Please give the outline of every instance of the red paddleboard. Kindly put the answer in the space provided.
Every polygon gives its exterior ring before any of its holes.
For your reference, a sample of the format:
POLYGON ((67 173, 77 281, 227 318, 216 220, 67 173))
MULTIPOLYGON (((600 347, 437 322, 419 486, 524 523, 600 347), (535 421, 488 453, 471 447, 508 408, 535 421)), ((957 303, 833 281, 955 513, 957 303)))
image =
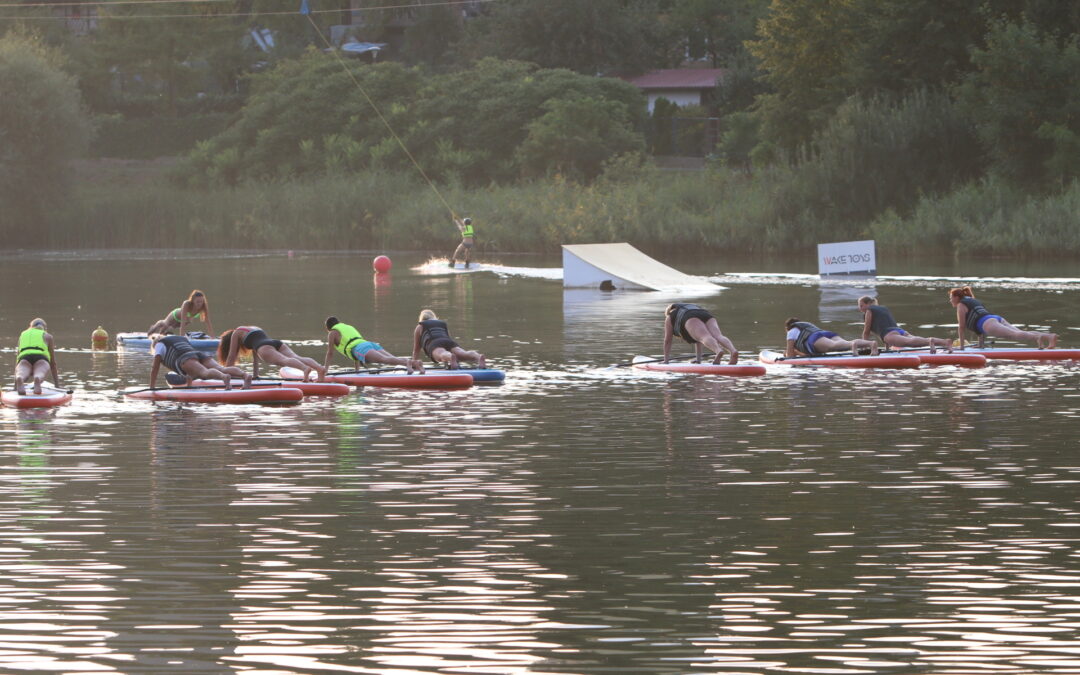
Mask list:
POLYGON ((955 353, 939 352, 932 354, 919 352, 917 355, 923 364, 934 365, 953 365, 970 368, 979 368, 987 366, 987 361, 986 357, 980 354, 953 352, 955 353))
POLYGON ((795 366, 821 366, 835 368, 874 368, 893 369, 918 368, 921 364, 920 356, 912 354, 901 355, 884 353, 874 356, 870 355, 860 356, 847 355, 800 357, 787 358, 782 353, 770 350, 763 350, 759 355, 759 359, 762 363, 771 364, 779 364, 795 366))
MULTIPOLYGON (((298 389, 306 396, 344 396, 350 394, 351 388, 346 384, 331 382, 310 382, 294 381, 284 382, 276 380, 257 380, 252 381, 251 388, 268 388, 279 387, 298 389)), ((222 387, 221 380, 194 380, 192 387, 203 387, 218 388, 222 387)), ((233 378, 233 388, 242 386, 242 380, 233 378)), ((176 389, 184 388, 184 385, 169 385, 176 389)))
MULTIPOLYGON (((460 373, 450 370, 437 370, 423 374, 415 373, 410 375, 403 372, 345 373, 327 374, 327 381, 355 386, 434 389, 457 388, 465 388, 473 386, 473 377, 466 373, 460 373)), ((299 380, 303 378, 302 371, 284 366, 280 371, 281 376, 287 380, 299 380)))
POLYGON ((1080 360, 1080 349, 1048 349, 1026 348, 966 348, 958 353, 982 355, 991 360, 1024 360, 1043 361, 1080 360))
POLYGON ((127 397, 135 399, 161 401, 176 401, 202 403, 285 403, 302 401, 304 394, 299 389, 283 387, 242 389, 238 387, 228 390, 221 388, 209 388, 199 389, 195 388, 151 389, 126 390, 122 393, 127 397))
POLYGON ((649 371, 702 374, 711 375, 736 376, 758 376, 766 374, 766 370, 763 366, 755 364, 730 365, 724 364, 665 363, 653 362, 649 357, 639 356, 634 358, 633 368, 649 371), (643 363, 638 361, 642 359, 649 359, 643 363))
POLYGON ((0 400, 6 406, 18 408, 33 408, 54 407, 68 403, 72 398, 71 391, 46 386, 42 386, 42 394, 38 395, 33 394, 33 385, 26 385, 26 395, 19 395, 15 390, 4 390, 0 396, 0 400))

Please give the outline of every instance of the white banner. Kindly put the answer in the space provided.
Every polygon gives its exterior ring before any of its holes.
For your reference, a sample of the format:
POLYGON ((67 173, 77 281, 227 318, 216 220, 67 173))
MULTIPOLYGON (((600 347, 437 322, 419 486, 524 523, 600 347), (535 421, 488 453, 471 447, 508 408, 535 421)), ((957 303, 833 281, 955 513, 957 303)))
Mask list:
POLYGON ((872 276, 876 274, 876 263, 875 244, 874 240, 818 244, 818 256, 819 272, 820 276, 837 275, 863 275, 872 276))

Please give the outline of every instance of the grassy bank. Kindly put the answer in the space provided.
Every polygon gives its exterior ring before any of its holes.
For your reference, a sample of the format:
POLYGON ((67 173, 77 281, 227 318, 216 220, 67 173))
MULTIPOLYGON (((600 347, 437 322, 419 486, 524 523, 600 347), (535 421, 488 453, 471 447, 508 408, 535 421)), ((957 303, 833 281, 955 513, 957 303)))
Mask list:
MULTIPOLYGON (((1053 197, 1031 198, 993 181, 972 184, 944 197, 923 200, 909 217, 889 213, 868 224, 842 224, 801 211, 789 177, 780 172, 749 177, 727 172, 667 172, 630 166, 614 169, 591 187, 556 179, 477 189, 440 187, 442 195, 458 214, 476 217, 481 243, 497 251, 553 252, 560 244, 625 240, 657 250, 726 250, 765 252, 808 250, 818 242, 872 237, 893 249, 918 252, 952 250, 1000 254, 1080 254, 1080 229, 1074 225, 1080 202, 1080 187, 1053 197)), ((435 193, 413 174, 371 172, 214 189, 189 189, 168 180, 168 164, 114 167, 114 174, 85 170, 72 199, 52 213, 44 246, 63 248, 116 247, 362 248, 443 250, 455 237, 446 208, 435 193)))

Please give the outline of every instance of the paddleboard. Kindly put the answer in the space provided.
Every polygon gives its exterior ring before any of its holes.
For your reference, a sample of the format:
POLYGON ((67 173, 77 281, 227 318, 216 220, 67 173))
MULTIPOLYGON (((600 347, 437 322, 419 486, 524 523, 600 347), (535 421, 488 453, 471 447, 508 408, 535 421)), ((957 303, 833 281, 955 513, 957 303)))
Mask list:
POLYGON ((222 388, 188 388, 182 387, 165 389, 130 389, 122 392, 125 397, 142 400, 191 402, 196 403, 289 403, 302 401, 304 394, 300 389, 285 387, 243 389, 237 388, 226 390, 222 388))
MULTIPOLYGON (((410 375, 397 371, 346 373, 327 374, 327 381, 356 386, 441 389, 446 388, 463 388, 472 387, 474 380, 470 374, 446 370, 436 370, 421 374, 415 373, 410 375)), ((284 366, 280 371, 281 376, 287 380, 299 380, 303 378, 302 371, 284 366)))
MULTIPOLYGON (((117 347, 148 350, 152 342, 146 333, 132 332, 125 332, 116 334, 117 347)), ((203 332, 188 332, 187 336, 193 347, 200 350, 212 349, 216 350, 220 342, 219 339, 203 332)))
MULTIPOLYGON (((347 384, 328 382, 310 382, 256 379, 251 382, 251 388, 287 387, 301 390, 305 396, 344 396, 350 393, 351 389, 347 384)), ((171 387, 178 388, 186 387, 186 378, 176 373, 171 372, 166 375, 166 380, 171 387)), ((203 380, 195 379, 191 387, 222 388, 224 384, 219 380, 203 380)), ((242 386, 242 380, 234 377, 233 382, 234 387, 242 386)))
POLYGON ((36 408, 53 407, 65 404, 72 400, 72 393, 68 390, 46 386, 42 386, 42 394, 38 395, 33 394, 33 385, 27 385, 25 395, 20 395, 14 390, 4 390, 0 396, 0 402, 7 406, 17 408, 36 408))
POLYGON ((953 352, 955 353, 939 352, 933 354, 920 352, 917 355, 923 364, 932 365, 953 365, 970 368, 979 368, 987 366, 987 361, 986 357, 980 354, 953 352))
POLYGON ((756 364, 738 364, 734 365, 697 363, 661 363, 653 361, 650 357, 636 356, 631 367, 641 370, 663 372, 688 373, 712 375, 735 376, 758 376, 766 374, 766 370, 763 366, 756 364))
POLYGON ((769 350, 762 350, 759 355, 759 360, 766 364, 778 364, 796 366, 819 366, 835 368, 876 368, 891 369, 918 368, 921 364, 920 356, 913 354, 896 354, 882 353, 877 356, 867 355, 853 356, 849 354, 840 354, 832 356, 797 357, 787 358, 780 352, 769 350))
POLYGON ((981 355, 992 360, 1041 361, 1051 361, 1080 360, 1080 349, 1061 349, 1013 348, 1006 347, 1000 348, 972 348, 966 347, 962 350, 954 350, 954 353, 981 355))
POLYGON ((466 374, 471 375, 475 384, 496 384, 505 381, 506 374, 503 370, 488 368, 481 369, 473 368, 463 368, 455 370, 436 368, 433 369, 429 368, 426 372, 431 373, 466 374))

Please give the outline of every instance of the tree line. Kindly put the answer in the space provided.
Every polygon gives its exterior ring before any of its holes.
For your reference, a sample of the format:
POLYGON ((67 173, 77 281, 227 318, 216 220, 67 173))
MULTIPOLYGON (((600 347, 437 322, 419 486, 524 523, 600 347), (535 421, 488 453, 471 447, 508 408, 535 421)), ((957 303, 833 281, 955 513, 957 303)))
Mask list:
POLYGON ((433 179, 465 187, 548 178, 592 182, 614 166, 641 163, 648 120, 642 95, 617 77, 694 62, 724 69, 712 111, 723 131, 711 167, 745 174, 748 190, 768 189, 783 197, 761 217, 762 228, 815 229, 834 224, 851 233, 898 232, 930 219, 936 203, 952 193, 1008 189, 1014 208, 1070 190, 1080 168, 1080 68, 1080 4, 1048 0, 509 0, 461 5, 384 9, 378 0, 333 0, 310 0, 314 26, 290 3, 234 3, 189 3, 181 5, 100 4, 97 30, 76 38, 59 22, 28 20, 48 10, 27 9, 27 20, 0 27, 0 85, 3 91, 38 92, 56 99, 49 115, 34 118, 24 96, 0 96, 0 132, 9 148, 0 157, 0 208, 5 228, 41 216, 53 190, 64 190, 63 159, 84 150, 96 124, 101 139, 112 126, 141 117, 206 118, 204 138, 190 152, 178 179, 193 188, 366 171, 410 170, 410 159, 397 146, 396 134, 433 179), (345 18, 364 17, 346 30, 358 40, 393 42, 393 51, 376 64, 350 60, 347 71, 320 46, 345 18), (252 29, 271 29, 275 47, 268 52, 253 48, 249 36, 252 29))

